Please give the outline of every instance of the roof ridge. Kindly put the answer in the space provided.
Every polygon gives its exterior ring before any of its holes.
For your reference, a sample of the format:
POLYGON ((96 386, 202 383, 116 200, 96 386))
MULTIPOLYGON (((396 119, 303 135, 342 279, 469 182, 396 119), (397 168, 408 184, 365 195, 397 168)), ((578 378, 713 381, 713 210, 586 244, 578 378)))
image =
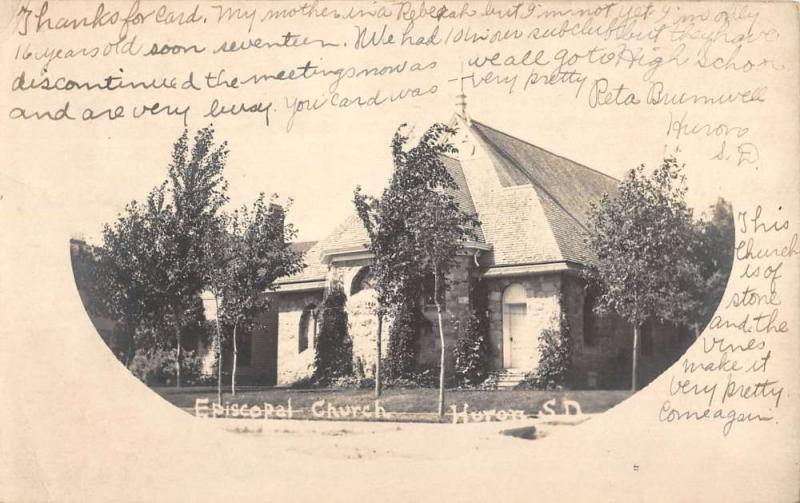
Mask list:
POLYGON ((563 211, 578 224, 579 227, 588 233, 588 230, 582 222, 563 206, 563 204, 556 198, 546 189, 535 183, 533 185, 540 190, 550 199, 563 211))
POLYGON ((620 182, 620 180, 599 170, 592 168, 574 160, 553 152, 538 145, 534 144, 529 141, 522 139, 474 119, 471 119, 471 123, 480 125, 493 131, 515 140, 559 158, 570 162, 582 168, 601 175, 618 183, 620 182))

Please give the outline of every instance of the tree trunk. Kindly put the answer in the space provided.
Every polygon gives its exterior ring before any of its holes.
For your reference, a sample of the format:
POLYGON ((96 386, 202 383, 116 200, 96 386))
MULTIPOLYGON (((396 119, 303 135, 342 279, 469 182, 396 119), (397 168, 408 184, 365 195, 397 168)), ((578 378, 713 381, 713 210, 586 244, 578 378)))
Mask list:
POLYGON ((438 413, 439 417, 444 417, 445 389, 445 346, 441 308, 441 306, 437 300, 436 304, 440 341, 441 348, 440 355, 439 395, 438 398, 438 413))
POLYGON ((444 416, 445 394, 445 345, 442 316, 441 305, 439 297, 439 280, 437 268, 434 268, 434 300, 437 312, 437 316, 440 344, 440 366, 439 385, 438 408, 438 415, 440 418, 444 416))
POLYGON ((181 318, 176 311, 175 316, 175 323, 176 345, 176 387, 181 389, 181 375, 182 351, 181 328, 181 318))
POLYGON ((237 332, 238 322, 234 323, 232 338, 233 348, 232 373, 231 378, 231 392, 234 397, 236 393, 236 376, 238 357, 237 336, 237 332))
POLYGON ((218 403, 222 406, 222 374, 223 366, 222 347, 222 343, 221 330, 218 317, 215 319, 216 331, 217 353, 218 377, 217 381, 217 393, 218 403))
POLYGON ((376 357, 375 374, 375 396, 380 398, 381 394, 381 342, 382 336, 383 314, 378 314, 378 322, 376 340, 376 349, 377 353, 376 357))
POLYGON ((134 343, 135 332, 127 327, 124 330, 124 332, 128 338, 125 359, 125 364, 126 368, 129 368, 135 354, 135 341, 134 343))
POLYGON ((634 327, 633 352, 632 355, 632 380, 631 391, 634 392, 637 390, 637 378, 638 356, 639 336, 640 326, 635 324, 634 327))

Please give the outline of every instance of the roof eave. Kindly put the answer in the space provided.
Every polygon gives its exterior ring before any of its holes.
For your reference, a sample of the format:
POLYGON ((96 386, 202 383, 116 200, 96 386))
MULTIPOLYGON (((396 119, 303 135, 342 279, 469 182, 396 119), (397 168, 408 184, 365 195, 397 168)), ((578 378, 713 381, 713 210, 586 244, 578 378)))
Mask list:
POLYGON ((280 293, 293 292, 317 290, 324 289, 326 282, 324 278, 317 279, 294 282, 281 283, 277 284, 271 289, 266 292, 268 293, 280 293))
POLYGON ((578 272, 586 267, 581 264, 566 260, 559 260, 557 261, 551 261, 523 264, 496 265, 488 267, 483 273, 483 278, 495 278, 549 273, 568 272, 566 271, 578 272))

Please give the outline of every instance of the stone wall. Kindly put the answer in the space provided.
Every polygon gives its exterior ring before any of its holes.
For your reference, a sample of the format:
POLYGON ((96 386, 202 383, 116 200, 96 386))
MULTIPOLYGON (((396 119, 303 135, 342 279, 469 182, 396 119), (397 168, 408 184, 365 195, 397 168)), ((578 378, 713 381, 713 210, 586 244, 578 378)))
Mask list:
MULTIPOLYGON (((453 351, 458 335, 458 326, 469 318, 472 301, 471 292, 476 280, 474 264, 472 256, 460 255, 456 258, 456 265, 447 277, 448 289, 445 296, 445 303, 442 310, 443 329, 445 345, 445 370, 447 375, 453 375, 454 361, 453 351)), ((430 324, 420 335, 420 347, 419 362, 421 367, 438 369, 441 349, 441 342, 438 329, 438 318, 435 305, 424 305, 423 314, 430 324)))
POLYGON ((299 351, 299 333, 301 317, 306 307, 310 305, 320 306, 323 298, 323 290, 304 292, 288 292, 280 294, 277 304, 277 384, 290 384, 304 378, 310 377, 313 373, 314 351, 314 338, 309 336, 308 348, 302 352, 299 351))
MULTIPOLYGON (((348 330, 353 343, 353 352, 354 368, 362 368, 366 376, 374 376, 374 367, 377 344, 376 340, 377 334, 377 318, 374 313, 375 299, 375 289, 365 289, 349 297, 346 305, 348 314, 348 330)), ((384 320, 381 335, 381 352, 383 357, 387 356, 388 340, 388 327, 392 320, 384 320)))
POLYGON ((585 282, 575 275, 564 275, 563 286, 564 311, 567 318, 572 346, 572 387, 580 389, 624 387, 618 384, 625 369, 625 361, 629 361, 629 355, 624 350, 630 351, 632 340, 631 327, 615 315, 594 316, 594 337, 587 339, 585 323, 590 320, 585 314, 585 310, 592 308, 585 305, 586 301, 585 282))
MULTIPOLYGON (((503 294, 509 286, 516 283, 524 287, 526 308, 525 335, 529 354, 518 368, 533 371, 539 364, 538 338, 543 329, 557 328, 562 308, 568 323, 573 350, 571 387, 578 389, 608 389, 629 387, 631 374, 632 328, 616 315, 594 318, 594 336, 591 342, 585 336, 586 293, 583 280, 575 272, 484 279, 488 315, 491 365, 495 369, 503 369, 503 294)), ((298 353, 298 338, 302 311, 310 304, 321 306, 323 291, 286 293, 278 295, 273 310, 263 314, 263 326, 254 333, 252 344, 252 360, 250 368, 240 368, 240 375, 271 383, 288 384, 313 375, 314 345, 310 339, 307 351, 298 353)), ((367 376, 374 374, 377 321, 373 312, 374 290, 366 289, 351 295, 351 283, 366 261, 338 263, 329 276, 329 281, 341 281, 348 297, 347 305, 349 333, 353 341, 354 363, 360 361, 367 376)), ((449 276, 450 283, 443 314, 447 375, 453 374, 453 350, 458 334, 458 324, 469 317, 478 275, 470 256, 458 256, 458 265, 449 276)), ((644 337, 649 337, 649 348, 641 342, 639 383, 649 382, 680 356, 680 349, 687 343, 675 328, 666 325, 650 324, 644 337)), ((440 346, 435 306, 425 306, 423 312, 430 325, 420 335, 419 367, 437 369, 439 364, 440 346)), ((391 318, 383 321, 382 356, 387 356, 391 318)))
MULTIPOLYGON (((277 384, 277 379, 278 309, 276 303, 278 299, 274 294, 267 294, 270 298, 270 307, 258 316, 250 337, 251 351, 250 363, 244 362, 238 366, 237 375, 241 377, 243 382, 253 382, 261 384, 277 384)), ((231 356, 225 354, 226 366, 230 364, 231 356)))
MULTIPOLYGON (((630 387, 632 370, 633 327, 615 314, 611 314, 594 318, 594 336, 587 341, 584 324, 588 319, 584 312, 592 306, 586 306, 586 295, 585 282, 575 275, 569 274, 564 276, 563 287, 564 306, 570 328, 573 350, 573 380, 572 387, 578 389, 590 389, 594 388, 609 389, 619 388, 626 389, 630 387)), ((684 341, 679 330, 670 324, 649 323, 644 327, 640 340, 639 365, 638 378, 640 386, 650 382, 662 372, 680 356, 684 341)))
MULTIPOLYGON (((313 292, 285 293, 278 295, 276 319, 273 323, 277 332, 277 383, 288 384, 312 375, 314 354, 313 343, 302 353, 298 353, 298 338, 300 321, 304 308, 310 304, 321 305, 324 293, 320 290, 313 292)), ((365 259, 335 263, 328 276, 328 284, 334 281, 340 281, 347 295, 348 329, 353 342, 354 364, 362 366, 367 376, 374 375, 377 323, 374 313, 375 294, 373 289, 369 288, 351 294, 353 280, 368 263, 365 259)), ((471 286, 475 281, 475 271, 472 256, 461 255, 456 258, 457 264, 448 276, 448 288, 443 313, 447 374, 453 374, 453 350, 458 333, 458 321, 466 320, 469 315, 471 302, 471 286)), ((420 366, 438 368, 440 348, 436 311, 434 306, 425 306, 423 312, 431 327, 420 334, 420 366)), ((382 356, 387 357, 389 341, 389 328, 393 320, 387 319, 383 322, 382 341, 382 356)), ((268 357, 269 333, 259 334, 260 357, 268 357)))

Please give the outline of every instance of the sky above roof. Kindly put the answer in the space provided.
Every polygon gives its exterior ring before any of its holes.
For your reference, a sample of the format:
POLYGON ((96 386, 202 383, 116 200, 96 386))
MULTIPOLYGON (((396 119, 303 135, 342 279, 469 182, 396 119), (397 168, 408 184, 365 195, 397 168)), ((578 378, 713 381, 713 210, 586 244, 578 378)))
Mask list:
MULTIPOLYGON (((333 122, 296 126, 292 133, 276 132, 274 141, 257 141, 251 134, 226 124, 217 127, 217 137, 227 139, 231 152, 226 170, 232 205, 249 204, 260 192, 277 193, 285 204, 291 199, 288 218, 297 228, 299 241, 320 240, 353 211, 352 198, 354 188, 361 184, 367 193, 379 194, 391 174, 390 139, 397 125, 414 120, 420 129, 436 121, 447 122, 453 111, 443 107, 439 114, 413 109, 388 114, 383 120, 374 119, 341 137, 342 128, 333 122), (292 135, 292 141, 281 141, 286 135, 292 135)), ((156 136, 140 135, 123 142, 110 136, 93 155, 127 159, 116 169, 104 169, 105 177, 84 179, 87 184, 97 189, 79 192, 83 210, 76 217, 75 234, 96 242, 101 234, 102 224, 112 220, 129 200, 142 197, 165 177, 173 138, 166 134, 156 136)), ((482 123, 614 177, 621 178, 625 171, 643 162, 654 167, 664 155, 663 146, 619 142, 616 149, 606 145, 602 149, 579 139, 588 135, 586 128, 596 127, 589 120, 569 127, 532 121, 524 121, 517 115, 504 114, 500 109, 483 110, 477 102, 472 111, 482 123)), ((703 208, 712 203, 718 195, 713 181, 700 185, 691 181, 707 177, 704 173, 690 164, 687 173, 690 182, 689 201, 692 206, 703 208)), ((181 128, 175 127, 173 136, 177 138, 181 128)))
MULTIPOLYGON (((405 123, 417 134, 435 122, 448 122, 455 111, 455 89, 444 88, 435 97, 373 108, 330 110, 297 118, 289 133, 276 119, 275 127, 250 127, 242 118, 217 118, 214 123, 218 140, 227 140, 230 150, 226 171, 232 205, 250 204, 261 192, 278 194, 284 203, 292 199, 287 219, 297 226, 299 241, 319 240, 353 211, 353 189, 360 184, 367 193, 378 195, 391 174, 390 141, 398 125, 405 123)), ((142 199, 150 189, 165 179, 173 143, 182 132, 182 124, 162 121, 147 127, 112 124, 104 129, 99 137, 75 135, 73 143, 59 142, 41 156, 41 162, 16 175, 19 183, 36 184, 43 196, 58 199, 69 193, 69 199, 75 201, 64 216, 75 233, 95 242, 100 235, 103 223, 112 221, 131 199, 142 199), (69 162, 71 176, 45 183, 53 168, 69 162)), ((641 114, 633 120, 630 112, 620 109, 586 111, 585 105, 569 99, 546 99, 547 91, 512 97, 489 86, 468 91, 468 114, 483 124, 619 179, 625 171, 641 163, 654 166, 675 148, 664 136, 666 113, 657 113, 658 121, 641 114)), ((690 205, 704 207, 712 203, 720 193, 724 182, 708 166, 707 153, 686 148, 679 159, 687 163, 690 205)), ((35 136, 29 137, 30 145, 16 145, 18 149, 40 148, 35 136)), ((189 123, 190 132, 208 124, 207 118, 189 123)), ((459 70, 454 68, 441 71, 457 74, 459 70)), ((64 134, 53 127, 52 134, 64 134)))

